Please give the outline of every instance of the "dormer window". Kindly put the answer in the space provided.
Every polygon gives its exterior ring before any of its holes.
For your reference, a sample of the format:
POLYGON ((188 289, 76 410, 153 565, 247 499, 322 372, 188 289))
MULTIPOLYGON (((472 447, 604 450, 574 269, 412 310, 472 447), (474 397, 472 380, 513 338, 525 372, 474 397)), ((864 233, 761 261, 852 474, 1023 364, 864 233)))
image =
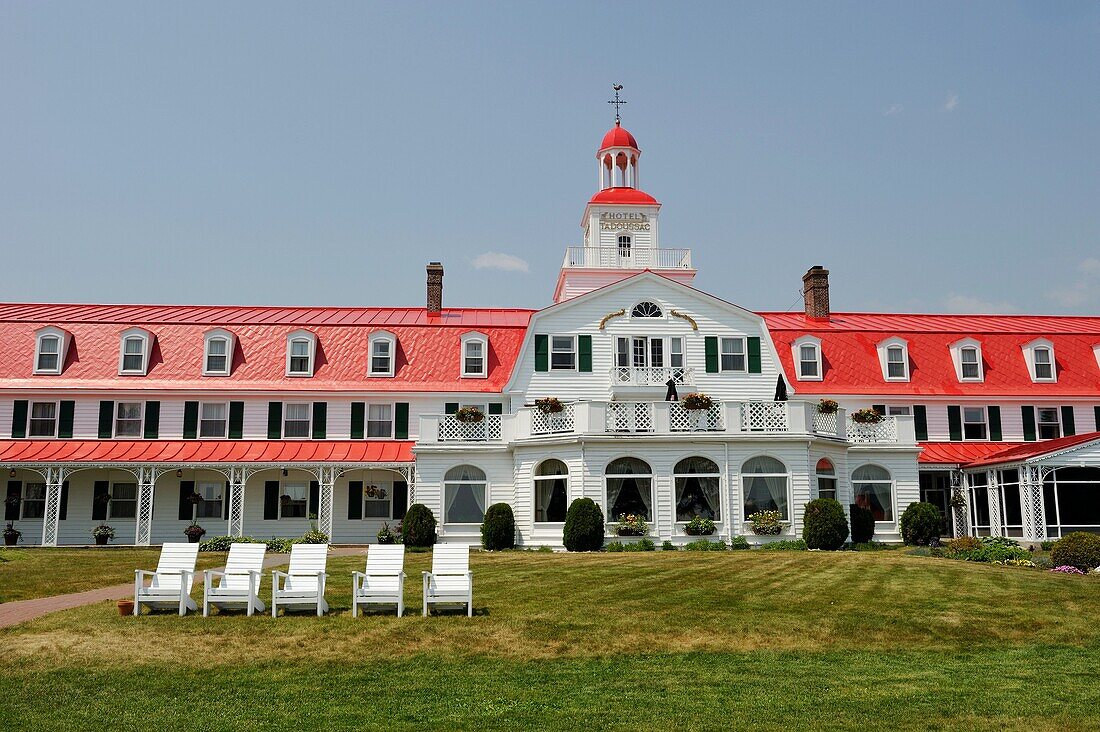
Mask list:
POLYGON ((134 328, 124 332, 121 337, 119 373, 123 375, 146 375, 148 368, 149 358, 152 341, 152 334, 142 329, 134 328))
POLYGON ((286 375, 291 376, 311 377, 314 373, 314 366, 316 343, 316 335, 304 330, 291 333, 287 338, 287 366, 286 375))
POLYGON ((792 345, 792 355, 794 360, 797 377, 799 381, 820 381, 823 377, 823 373, 821 353, 821 340, 813 336, 807 335, 796 340, 792 345))
POLYGON ((231 371, 235 339, 233 335, 227 331, 220 329, 216 329, 204 334, 204 350, 203 375, 210 376, 229 376, 231 371))
POLYGON ((965 338, 950 345, 949 348, 957 378, 961 382, 984 382, 984 370, 982 358, 981 342, 971 338, 965 338))
POLYGON ((890 338, 878 345, 880 362, 885 381, 909 381, 910 376, 907 343, 903 338, 890 338))
POLYGON ((461 341, 462 378, 485 378, 487 374, 487 362, 488 340, 484 334, 474 332, 463 335, 461 341))
POLYGON ((39 329, 36 334, 36 345, 34 367, 34 374, 53 375, 60 374, 64 363, 68 340, 68 333, 58 328, 52 327, 39 329))
POLYGON ((1022 346, 1026 363, 1033 382, 1057 382, 1056 364, 1053 344, 1048 340, 1040 338, 1022 346))
POLYGON ((657 304, 650 301, 642 301, 635 305, 631 313, 631 318, 659 318, 663 317, 663 313, 661 309, 657 304))
POLYGON ((376 377, 388 377, 394 375, 394 369, 396 345, 396 339, 393 334, 383 331, 378 331, 369 336, 369 351, 370 355, 369 370, 369 375, 376 377))

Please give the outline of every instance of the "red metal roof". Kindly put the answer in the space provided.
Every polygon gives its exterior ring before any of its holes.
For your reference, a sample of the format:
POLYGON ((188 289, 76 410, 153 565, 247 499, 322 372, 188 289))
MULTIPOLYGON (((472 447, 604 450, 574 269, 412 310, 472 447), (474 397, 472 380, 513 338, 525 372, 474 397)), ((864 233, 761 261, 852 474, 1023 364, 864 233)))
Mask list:
POLYGON ((988 442, 922 442, 918 444, 922 449, 918 462, 922 464, 942 464, 963 465, 1006 449, 1006 443, 988 442))
POLYGON ((1100 391, 1100 369, 1093 347, 1100 343, 1100 317, 1087 317, 834 313, 829 321, 809 320, 801 313, 763 313, 786 373, 796 376, 791 349, 792 342, 806 334, 822 339, 823 377, 822 381, 792 381, 796 392, 805 394, 1018 396, 1032 398, 1098 395, 1100 391), (1031 379, 1021 346, 1041 336, 1054 343, 1057 383, 1034 383, 1031 379), (910 382, 885 381, 877 353, 877 344, 895 335, 908 341, 910 382), (959 383, 948 346, 967 337, 981 342, 984 382, 959 383))
POLYGON ((1008 463, 1019 462, 1068 449, 1091 442, 1100 441, 1100 432, 1093 432, 1038 442, 1033 442, 1018 444, 983 458, 977 459, 967 465, 967 468, 1008 463))
POLYGON ((0 463, 87 463, 147 462, 176 464, 191 463, 282 463, 327 462, 355 463, 370 462, 413 462, 412 441, 274 441, 144 440, 127 441, 117 440, 0 440, 0 463))
POLYGON ((639 149, 634 136, 617 122, 604 136, 599 149, 600 151, 614 147, 627 147, 639 149))
POLYGON ((638 189, 626 187, 615 187, 598 191, 590 200, 590 204, 611 204, 634 205, 659 205, 658 201, 647 193, 638 189))

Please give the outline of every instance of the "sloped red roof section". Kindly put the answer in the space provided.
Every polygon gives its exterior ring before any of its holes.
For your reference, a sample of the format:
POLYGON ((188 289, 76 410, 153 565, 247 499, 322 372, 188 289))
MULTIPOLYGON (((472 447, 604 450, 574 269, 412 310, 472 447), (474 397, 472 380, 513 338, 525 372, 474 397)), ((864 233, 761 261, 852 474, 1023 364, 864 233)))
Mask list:
POLYGON ((1006 449, 1006 443, 988 442, 922 442, 918 444, 923 449, 917 461, 922 464, 941 464, 964 465, 1002 451, 1006 449))
POLYGON ((1044 441, 1018 444, 985 457, 977 459, 968 464, 967 468, 1025 461, 1032 458, 1036 458, 1100 440, 1100 432, 1092 432, 1044 441))
POLYGON ((57 463, 61 462, 92 463, 139 462, 179 464, 194 463, 295 463, 309 462, 330 463, 398 463, 413 462, 412 441, 257 441, 159 440, 140 441, 106 440, 87 441, 75 440, 0 440, 0 463, 57 463))

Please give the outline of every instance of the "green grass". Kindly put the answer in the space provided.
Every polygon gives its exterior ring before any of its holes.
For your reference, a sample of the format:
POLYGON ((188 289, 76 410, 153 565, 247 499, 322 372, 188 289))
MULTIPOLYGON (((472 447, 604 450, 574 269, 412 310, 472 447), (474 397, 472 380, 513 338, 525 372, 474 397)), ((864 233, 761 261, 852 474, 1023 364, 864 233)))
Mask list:
POLYGON ((0 675, 6 725, 18 729, 90 728, 123 729, 156 720, 156 726, 232 729, 278 726, 308 729, 723 728, 794 729, 1094 729, 1100 726, 1100 688, 1094 682, 1100 659, 1100 580, 913 556, 901 552, 833 553, 805 552, 659 552, 606 555, 475 554, 475 615, 419 616, 420 571, 430 564, 430 555, 408 555, 407 616, 350 617, 350 572, 363 566, 361 556, 330 559, 329 616, 179 618, 168 615, 120 618, 109 603, 77 609, 0 631, 6 664, 0 675))

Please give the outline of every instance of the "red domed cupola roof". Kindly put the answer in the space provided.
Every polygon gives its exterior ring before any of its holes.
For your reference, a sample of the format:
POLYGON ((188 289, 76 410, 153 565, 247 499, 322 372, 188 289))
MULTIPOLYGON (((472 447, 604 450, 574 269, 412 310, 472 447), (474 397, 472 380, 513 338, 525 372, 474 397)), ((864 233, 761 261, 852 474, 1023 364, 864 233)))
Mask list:
POLYGON ((636 141, 633 135, 619 124, 618 120, 615 125, 605 134, 601 143, 600 150, 616 147, 625 147, 639 149, 636 141))
POLYGON ((661 205, 652 195, 638 189, 629 187, 613 187, 604 189, 594 194, 588 203, 593 204, 647 205, 661 205))

